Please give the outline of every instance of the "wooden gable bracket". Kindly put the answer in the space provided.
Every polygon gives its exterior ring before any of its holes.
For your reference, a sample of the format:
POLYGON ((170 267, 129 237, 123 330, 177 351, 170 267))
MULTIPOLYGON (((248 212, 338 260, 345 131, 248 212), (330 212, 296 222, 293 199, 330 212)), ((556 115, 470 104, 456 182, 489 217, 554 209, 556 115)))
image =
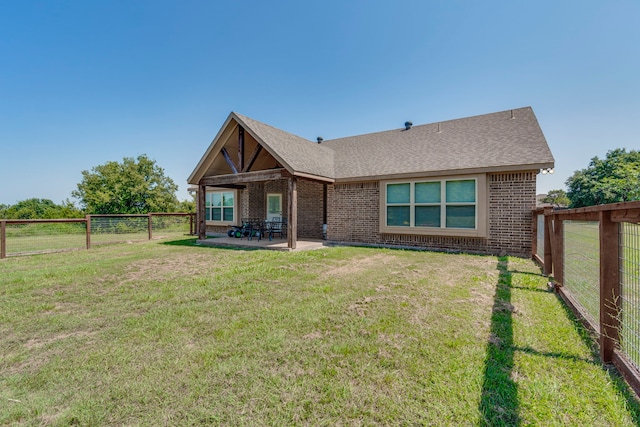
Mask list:
POLYGON ((225 148, 224 147, 220 150, 224 158, 228 165, 231 169, 233 173, 234 174, 238 174, 238 168, 233 161, 229 155, 229 154, 225 148))
POLYGON ((248 162, 242 170, 242 172, 249 172, 255 161, 262 150, 262 145, 258 144, 252 153, 250 157, 248 162))

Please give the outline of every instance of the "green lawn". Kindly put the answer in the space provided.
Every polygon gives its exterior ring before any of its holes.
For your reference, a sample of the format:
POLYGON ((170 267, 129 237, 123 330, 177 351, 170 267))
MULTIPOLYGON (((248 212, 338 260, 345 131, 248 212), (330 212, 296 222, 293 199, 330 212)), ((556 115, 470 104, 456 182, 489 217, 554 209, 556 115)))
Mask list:
POLYGON ((546 280, 532 262, 522 259, 359 248, 337 248, 291 253, 197 247, 191 239, 102 246, 86 251, 9 258, 0 262, 0 425, 565 425, 632 426, 640 421, 640 407, 618 377, 598 364, 585 332, 552 293, 546 292, 546 280))

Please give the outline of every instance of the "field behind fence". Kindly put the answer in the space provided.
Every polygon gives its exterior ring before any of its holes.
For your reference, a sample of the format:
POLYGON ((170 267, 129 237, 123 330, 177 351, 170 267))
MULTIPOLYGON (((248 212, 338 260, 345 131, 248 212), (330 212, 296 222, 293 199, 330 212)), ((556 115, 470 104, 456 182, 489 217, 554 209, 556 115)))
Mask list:
POLYGON ((25 255, 77 249, 89 249, 92 245, 149 240, 154 238, 175 237, 194 233, 195 228, 194 213, 151 213, 136 215, 89 215, 84 218, 68 219, 12 220, 0 219, 0 257, 25 255))
POLYGON ((582 319, 585 324, 597 334, 601 358, 604 363, 613 363, 622 373, 638 395, 640 395, 640 202, 630 202, 568 210, 536 209, 533 216, 534 237, 532 248, 532 256, 543 265, 546 274, 552 274, 559 294, 582 319))

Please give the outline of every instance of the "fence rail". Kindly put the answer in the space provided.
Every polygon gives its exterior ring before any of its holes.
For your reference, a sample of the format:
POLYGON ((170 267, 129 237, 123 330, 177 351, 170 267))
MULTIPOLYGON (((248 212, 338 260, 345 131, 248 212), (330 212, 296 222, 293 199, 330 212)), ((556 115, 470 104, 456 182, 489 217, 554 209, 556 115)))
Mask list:
POLYGON ((605 363, 613 363, 640 397, 640 202, 628 202, 574 209, 556 210, 549 208, 533 210, 533 222, 532 257, 542 265, 545 273, 553 276, 556 291, 586 325, 597 334, 601 360, 605 363))
POLYGON ((19 219, 0 219, 0 259, 13 256, 89 248, 93 245, 131 241, 149 240, 156 238, 188 234, 193 235, 195 231, 195 213, 151 213, 134 215, 88 215, 84 218, 64 219, 37 219, 33 220, 19 219))

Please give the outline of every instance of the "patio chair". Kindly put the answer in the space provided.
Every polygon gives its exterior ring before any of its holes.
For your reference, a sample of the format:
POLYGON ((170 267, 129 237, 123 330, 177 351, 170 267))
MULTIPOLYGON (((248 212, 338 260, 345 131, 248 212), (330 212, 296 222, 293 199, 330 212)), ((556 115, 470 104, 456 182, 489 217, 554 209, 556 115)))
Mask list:
POLYGON ((286 232, 287 226, 286 217, 281 220, 274 220, 269 223, 270 226, 268 232, 270 242, 275 234, 279 235, 281 239, 286 237, 286 232))

